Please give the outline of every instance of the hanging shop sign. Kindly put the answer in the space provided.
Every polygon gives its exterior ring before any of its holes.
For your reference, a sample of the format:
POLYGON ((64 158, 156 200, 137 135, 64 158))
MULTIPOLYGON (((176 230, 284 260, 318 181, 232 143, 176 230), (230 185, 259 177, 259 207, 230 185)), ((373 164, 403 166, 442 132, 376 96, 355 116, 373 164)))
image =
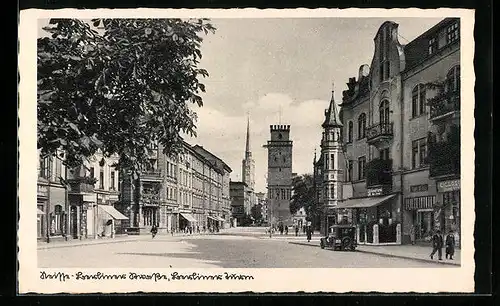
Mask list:
POLYGON ((438 182, 437 186, 438 192, 447 192, 456 190, 460 190, 460 179, 455 179, 457 180, 451 180, 438 182))

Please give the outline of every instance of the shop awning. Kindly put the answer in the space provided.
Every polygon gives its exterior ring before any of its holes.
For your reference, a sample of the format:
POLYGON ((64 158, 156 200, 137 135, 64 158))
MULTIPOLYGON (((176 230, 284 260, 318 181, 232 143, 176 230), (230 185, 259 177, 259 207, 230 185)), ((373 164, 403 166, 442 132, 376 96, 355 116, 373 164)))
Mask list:
POLYGON ((45 213, 41 210, 37 208, 37 215, 44 215, 45 213))
POLYGON ((342 202, 338 204, 337 208, 344 208, 348 209, 355 208, 367 208, 377 206, 382 204, 395 197, 396 193, 391 195, 384 196, 370 197, 354 199, 350 199, 342 202))
POLYGON ((112 206, 108 205, 99 205, 98 207, 100 208, 112 217, 113 219, 118 220, 123 220, 130 219, 124 215, 117 210, 112 206))
POLYGON ((197 222, 197 221, 191 214, 185 213, 181 213, 179 214, 187 220, 187 221, 192 222, 197 222))

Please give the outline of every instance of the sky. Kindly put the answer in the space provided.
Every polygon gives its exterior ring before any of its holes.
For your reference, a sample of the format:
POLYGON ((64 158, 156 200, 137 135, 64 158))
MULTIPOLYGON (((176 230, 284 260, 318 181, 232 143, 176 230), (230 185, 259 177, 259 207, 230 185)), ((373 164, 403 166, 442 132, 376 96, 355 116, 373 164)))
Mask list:
MULTIPOLYGON (((270 137, 269 124, 291 124, 291 137, 293 141, 293 172, 300 174, 312 173, 312 164, 315 148, 319 154, 324 112, 331 98, 333 83, 335 101, 339 103, 349 77, 357 77, 359 68, 363 64, 370 65, 374 50, 373 40, 381 24, 388 19, 368 18, 303 18, 299 19, 212 19, 212 23, 217 29, 215 34, 210 34, 205 38, 201 48, 203 56, 200 67, 208 70, 210 76, 202 81, 206 86, 206 92, 203 96, 204 107, 194 109, 198 114, 197 139, 186 139, 193 144, 200 144, 221 158, 232 168, 231 180, 241 181, 241 162, 244 157, 247 114, 250 118, 251 148, 255 162, 256 192, 266 192, 267 152, 263 146, 270 137)), ((399 23, 399 42, 406 44, 439 22, 439 18, 402 18, 389 20, 399 23)))
MULTIPOLYGON (((232 168, 231 180, 241 182, 241 164, 244 157, 247 116, 250 120, 250 142, 255 164, 256 192, 266 192, 267 152, 263 146, 270 137, 269 124, 291 124, 291 138, 293 142, 293 159, 292 171, 299 174, 312 173, 312 164, 315 148, 319 154, 324 111, 328 106, 334 86, 334 100, 339 103, 349 78, 358 76, 359 67, 365 64, 370 65, 374 50, 374 38, 380 26, 389 19, 373 18, 333 18, 212 19, 211 23, 217 28, 216 33, 205 36, 201 48, 203 57, 199 66, 209 71, 209 77, 201 80, 206 86, 206 93, 202 94, 204 104, 201 108, 193 106, 198 115, 197 138, 186 137, 188 143, 201 145, 222 159, 232 168)), ((442 18, 390 18, 399 25, 399 43, 406 44, 439 22, 442 18)), ((45 19, 39 23, 39 36, 47 35, 40 28, 48 23, 45 19)))

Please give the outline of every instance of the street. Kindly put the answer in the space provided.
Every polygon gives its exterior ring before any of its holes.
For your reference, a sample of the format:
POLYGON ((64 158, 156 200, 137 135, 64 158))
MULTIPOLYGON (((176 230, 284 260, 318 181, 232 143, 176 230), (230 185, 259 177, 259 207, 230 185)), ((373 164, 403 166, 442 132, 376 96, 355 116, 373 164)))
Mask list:
MULTIPOLYGON (((410 259, 394 258, 359 252, 337 252, 319 249, 317 241, 310 241, 311 246, 294 244, 278 237, 271 239, 267 238, 261 234, 242 230, 238 232, 227 232, 220 235, 204 235, 182 236, 159 235, 153 239, 149 236, 141 236, 120 242, 83 245, 64 246, 53 248, 38 249, 38 267, 43 268, 169 268, 346 268, 401 268, 446 267, 432 262, 428 263, 410 259)), ((304 236, 300 240, 307 243, 304 236)))

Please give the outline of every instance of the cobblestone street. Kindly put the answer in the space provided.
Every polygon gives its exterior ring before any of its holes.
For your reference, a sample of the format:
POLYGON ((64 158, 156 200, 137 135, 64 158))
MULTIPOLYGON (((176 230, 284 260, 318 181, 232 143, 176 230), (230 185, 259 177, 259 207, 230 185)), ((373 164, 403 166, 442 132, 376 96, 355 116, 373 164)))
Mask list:
MULTIPOLYGON (((409 259, 395 258, 360 252, 335 252, 301 244, 295 244, 289 242, 302 240, 307 244, 305 237, 278 237, 269 239, 261 229, 239 229, 216 235, 175 236, 161 235, 153 239, 149 236, 130 237, 117 242, 111 240, 107 243, 102 241, 81 245, 70 243, 49 246, 45 244, 40 246, 38 252, 38 267, 43 268, 54 267, 63 268, 131 268, 237 268, 363 268, 383 267, 387 268, 434 267, 446 267, 446 266, 409 259)), ((309 244, 318 245, 317 241, 312 240, 309 244)))

